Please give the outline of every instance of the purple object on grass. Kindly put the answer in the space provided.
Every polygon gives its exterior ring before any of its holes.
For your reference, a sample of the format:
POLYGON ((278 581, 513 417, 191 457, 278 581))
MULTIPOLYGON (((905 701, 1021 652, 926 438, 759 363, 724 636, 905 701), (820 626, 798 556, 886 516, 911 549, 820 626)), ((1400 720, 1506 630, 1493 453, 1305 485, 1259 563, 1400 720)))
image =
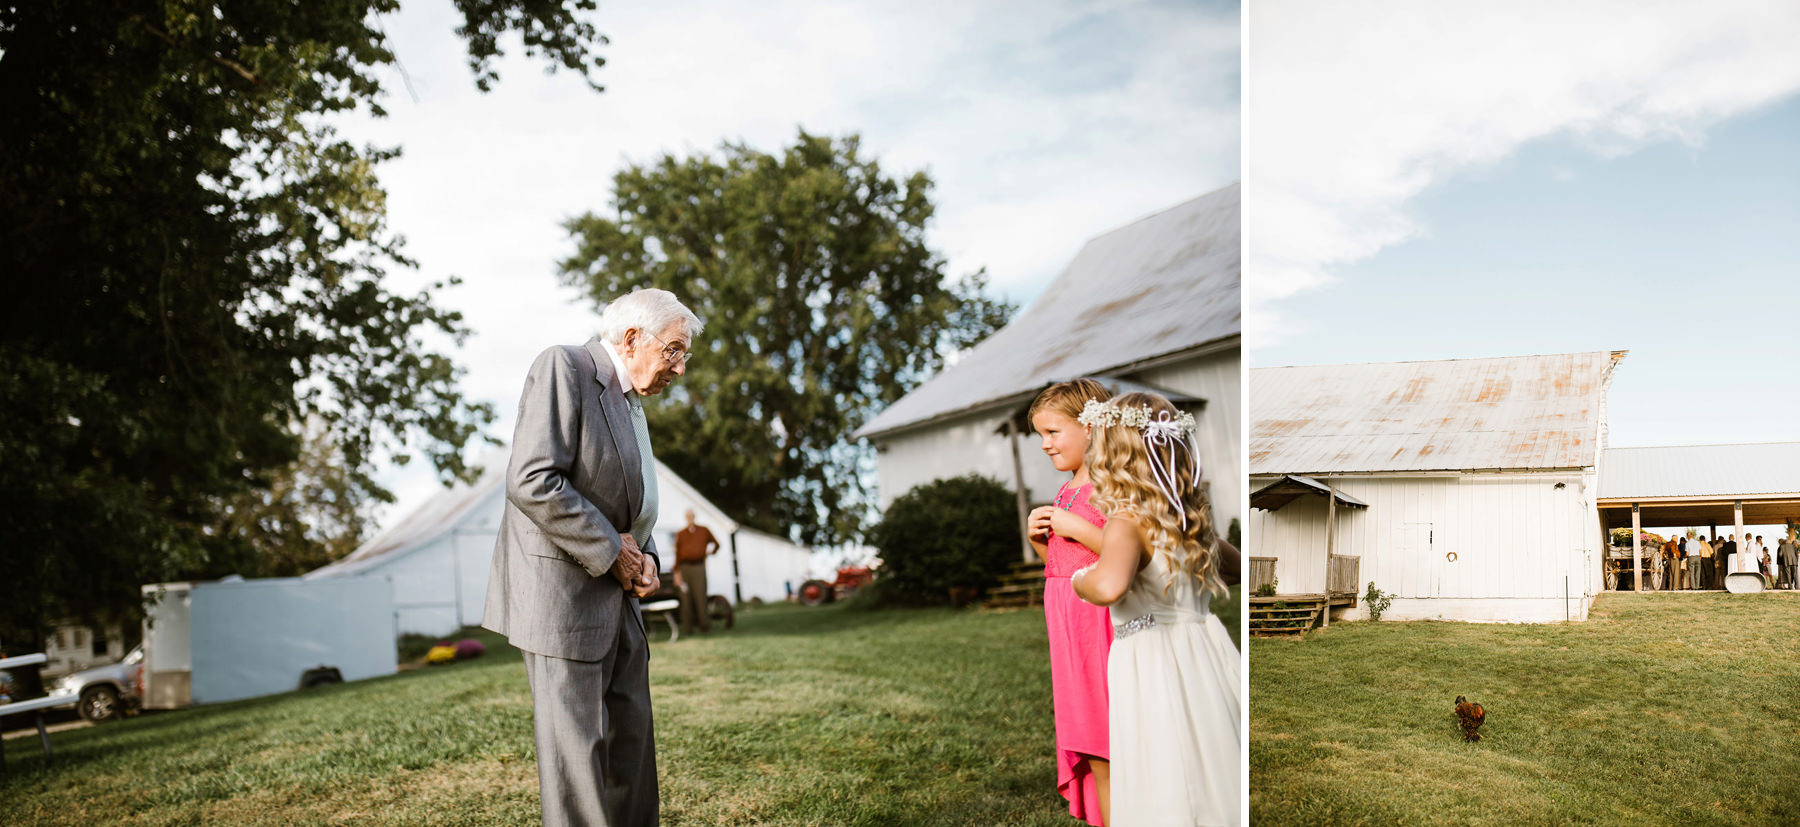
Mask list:
POLYGON ((480 656, 485 653, 485 646, 480 642, 473 639, 464 639, 455 643, 454 647, 457 660, 473 658, 480 656))

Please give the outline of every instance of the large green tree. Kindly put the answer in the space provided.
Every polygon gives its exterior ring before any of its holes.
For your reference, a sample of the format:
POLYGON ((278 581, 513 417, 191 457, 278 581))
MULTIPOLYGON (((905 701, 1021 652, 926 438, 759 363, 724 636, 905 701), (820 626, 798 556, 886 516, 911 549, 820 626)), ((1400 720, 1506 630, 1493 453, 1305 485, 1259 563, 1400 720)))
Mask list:
POLYGON ((597 306, 636 287, 668 288, 694 309, 706 325, 684 379, 673 386, 668 401, 648 409, 659 457, 710 499, 750 525, 785 534, 791 526, 809 543, 837 543, 857 537, 870 514, 870 452, 849 437, 855 429, 941 367, 947 354, 981 339, 1004 324, 1013 308, 986 293, 982 271, 951 279, 942 256, 926 244, 933 183, 923 171, 892 177, 862 152, 856 136, 835 140, 801 131, 796 142, 776 155, 728 142, 715 154, 671 155, 618 172, 610 212, 584 215, 567 224, 578 248, 561 266, 566 282, 586 289, 597 306))
MULTIPOLYGON (((494 414, 460 395, 452 360, 423 344, 434 330, 459 341, 467 331, 458 315, 433 305, 431 291, 402 295, 383 286, 391 269, 410 266, 384 219, 384 195, 374 171, 394 150, 350 145, 331 129, 331 120, 380 114, 379 97, 393 61, 379 19, 397 0, 0 0, 0 416, 0 634, 24 635, 51 618, 103 616, 131 604, 141 582, 222 575, 240 567, 253 540, 234 517, 298 459, 302 422, 318 421, 355 487, 380 492, 367 476, 380 453, 423 453, 446 477, 467 475, 458 451, 494 414)), ((582 17, 593 1, 456 0, 478 85, 494 81, 493 60, 513 34, 524 49, 592 77, 602 39, 582 17)))

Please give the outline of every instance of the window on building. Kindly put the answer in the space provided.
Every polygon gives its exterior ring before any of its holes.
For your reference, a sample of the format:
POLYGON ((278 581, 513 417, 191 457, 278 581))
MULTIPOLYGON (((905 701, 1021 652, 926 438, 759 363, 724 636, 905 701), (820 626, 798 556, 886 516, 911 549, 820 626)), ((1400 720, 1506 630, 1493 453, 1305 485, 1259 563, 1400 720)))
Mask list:
POLYGON ((98 656, 104 656, 108 654, 108 642, 103 630, 97 632, 93 635, 91 647, 91 654, 98 656))

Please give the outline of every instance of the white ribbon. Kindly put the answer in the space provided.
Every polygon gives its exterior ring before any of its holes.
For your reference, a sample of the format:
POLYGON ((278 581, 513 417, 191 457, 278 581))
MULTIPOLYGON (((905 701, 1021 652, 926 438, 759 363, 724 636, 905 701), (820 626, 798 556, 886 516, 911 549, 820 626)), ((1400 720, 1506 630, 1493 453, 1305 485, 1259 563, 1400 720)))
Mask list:
MULTIPOLYGON (((1154 419, 1146 423, 1143 429, 1144 439, 1149 452, 1148 460, 1160 488, 1180 517, 1183 531, 1187 528, 1185 509, 1179 497, 1176 474, 1174 444, 1188 442, 1188 434, 1167 411, 1163 411, 1154 419), (1167 463, 1160 461, 1160 448, 1168 450, 1167 463)), ((1190 471, 1193 482, 1198 485, 1200 474, 1197 451, 1189 443, 1190 471)))

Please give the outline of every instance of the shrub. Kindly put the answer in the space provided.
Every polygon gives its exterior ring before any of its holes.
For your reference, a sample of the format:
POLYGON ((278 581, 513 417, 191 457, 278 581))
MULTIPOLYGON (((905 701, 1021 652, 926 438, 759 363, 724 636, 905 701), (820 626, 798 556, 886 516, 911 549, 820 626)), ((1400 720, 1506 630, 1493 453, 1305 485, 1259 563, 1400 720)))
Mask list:
POLYGON ((1379 621, 1383 613, 1387 610, 1394 596, 1392 593, 1385 593, 1377 589, 1374 583, 1370 580, 1364 599, 1370 620, 1379 621))
POLYGON ((878 582, 882 584, 882 597, 913 604, 941 604, 949 602, 950 587, 984 588, 996 581, 1009 565, 1020 559, 1021 539, 1014 492, 993 479, 971 474, 920 485, 895 500, 869 535, 869 542, 881 550, 882 561, 878 582))

